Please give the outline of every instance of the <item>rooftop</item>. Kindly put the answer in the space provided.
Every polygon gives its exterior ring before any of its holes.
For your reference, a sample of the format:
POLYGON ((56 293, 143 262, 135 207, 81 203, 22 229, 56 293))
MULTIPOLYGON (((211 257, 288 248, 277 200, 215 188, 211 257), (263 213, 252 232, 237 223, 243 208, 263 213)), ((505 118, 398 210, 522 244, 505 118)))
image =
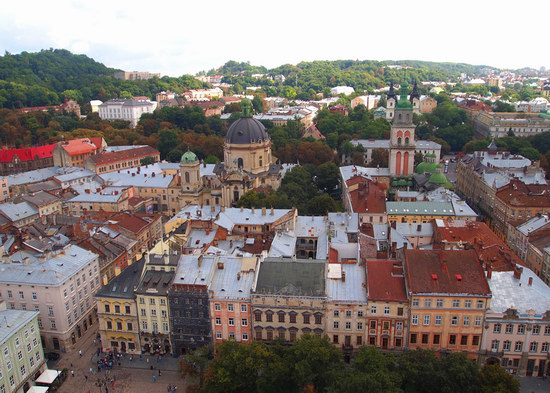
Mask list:
POLYGON ((496 191, 496 197, 508 205, 516 207, 550 207, 550 185, 526 184, 518 180, 510 180, 510 183, 496 191))
POLYGON ((190 255, 181 255, 175 274, 175 276, 173 284, 182 285, 204 286, 209 287, 211 284, 214 273, 217 266, 218 258, 217 256, 190 255))
POLYGON ((84 154, 90 154, 96 151, 101 146, 97 146, 88 138, 81 138, 77 139, 74 139, 66 141, 60 142, 59 145, 63 149, 71 156, 74 156, 84 154))
POLYGON ((168 292, 171 283, 174 278, 174 272, 172 271, 147 270, 134 293, 142 295, 166 296, 168 292))
POLYGON ((352 209, 354 213, 361 213, 382 214, 386 213, 386 193, 385 195, 386 186, 384 183, 380 183, 358 176, 356 176, 349 179, 346 183, 350 189, 354 186, 356 187, 348 193, 352 209))
POLYGON ((352 302, 367 303, 366 277, 364 267, 358 264, 340 264, 332 263, 328 265, 328 276, 326 280, 326 291, 328 300, 335 302, 339 301, 346 302, 352 302))
POLYGON ((379 260, 369 260, 366 262, 368 297, 368 301, 406 302, 407 298, 403 268, 401 264, 395 261, 379 260))
POLYGON ((499 313, 503 313, 510 309, 515 309, 520 314, 527 314, 530 310, 534 311, 535 316, 541 316, 550 311, 550 287, 543 282, 534 272, 523 266, 523 271, 519 279, 515 278, 513 271, 499 272, 492 272, 491 278, 488 280, 492 295, 490 311, 499 313))
POLYGON ((57 144, 50 144, 48 145, 22 148, 4 149, 0 149, 0 163, 7 163, 14 162, 16 158, 20 161, 31 161, 39 159, 52 158, 53 156, 53 150, 57 144))
POLYGON ((117 276, 111 280, 108 284, 101 287, 95 295, 97 297, 120 298, 132 299, 135 298, 134 291, 137 287, 139 283, 143 269, 145 260, 143 258, 126 268, 117 276))
POLYGON ((105 152, 94 155, 89 157, 89 160, 96 165, 103 165, 122 161, 139 159, 150 156, 157 156, 160 154, 157 150, 150 146, 142 146, 131 149, 127 149, 111 152, 105 152))
POLYGON ((405 270, 409 293, 417 294, 437 294, 490 297, 490 290, 482 267, 475 250, 415 250, 407 249, 404 251, 405 257, 405 270))
POLYGON ((348 180, 352 177, 356 175, 362 176, 371 179, 377 177, 389 177, 390 173, 389 168, 369 168, 360 166, 352 165, 347 166, 343 166, 339 167, 340 175, 344 182, 348 180))
POLYGON ((386 202, 386 207, 388 215, 423 215, 452 216, 454 215, 454 211, 452 203, 446 202, 386 202))
POLYGON ((231 256, 219 258, 216 266, 209 290, 213 291, 213 295, 215 299, 249 299, 254 282, 255 276, 255 270, 250 268, 244 263, 242 258, 238 258, 231 256))
POLYGON ((22 199, 31 204, 39 207, 46 206, 53 203, 60 201, 58 197, 43 191, 39 191, 39 192, 22 196, 22 199))
POLYGON ((0 213, 2 214, 12 222, 16 222, 20 220, 28 218, 38 214, 38 210, 35 209, 32 205, 25 201, 16 204, 11 202, 0 204, 0 213))
POLYGON ((325 264, 323 261, 311 260, 294 260, 292 261, 269 258, 260 263, 258 277, 254 293, 259 295, 264 294, 270 295, 289 296, 325 297, 325 264))
POLYGON ((215 223, 220 226, 229 230, 233 229, 234 225, 261 225, 272 224, 281 219, 286 215, 291 213, 293 209, 252 209, 230 208, 226 208, 225 211, 220 212, 218 217, 215 223))
POLYGON ((516 228, 519 232, 526 236, 535 231, 549 224, 550 224, 550 218, 548 214, 542 214, 534 217, 528 220, 516 228))
POLYGON ((0 346, 10 339, 10 337, 17 333, 23 327, 30 322, 40 314, 36 311, 29 311, 6 309, 8 310, 0 310, 0 346))

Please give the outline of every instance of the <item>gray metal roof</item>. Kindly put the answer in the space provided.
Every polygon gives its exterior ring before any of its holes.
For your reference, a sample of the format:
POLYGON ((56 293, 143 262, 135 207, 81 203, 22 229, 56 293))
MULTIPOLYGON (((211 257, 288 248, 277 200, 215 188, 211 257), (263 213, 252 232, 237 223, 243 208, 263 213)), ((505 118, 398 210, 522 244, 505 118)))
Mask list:
POLYGON ((38 317, 39 313, 38 311, 33 311, 13 310, 9 309, 0 311, 0 345, 2 345, 7 341, 14 335, 18 333, 20 329, 33 320, 33 319, 38 317))
POLYGON ((213 291, 214 299, 225 299, 229 300, 234 299, 250 299, 251 291, 255 277, 255 270, 242 271, 243 267, 242 258, 229 256, 227 257, 220 257, 218 262, 223 263, 223 269, 215 268, 214 275, 209 290, 213 291))
POLYGON ((0 212, 11 221, 14 222, 36 215, 38 215, 38 210, 26 201, 24 201, 19 203, 15 204, 11 202, 0 204, 0 212))
POLYGON ((0 264, 0 282, 7 283, 18 283, 30 285, 60 285, 82 269, 99 256, 76 245, 70 245, 55 253, 42 254, 43 257, 37 256, 29 252, 21 251, 13 254, 3 261, 8 263, 0 264))
POLYGON ((174 278, 174 271, 159 271, 147 270, 137 288, 135 292, 137 294, 141 294, 150 296, 154 295, 159 296, 163 296, 167 295, 169 288, 171 283, 174 278))
POLYGON ((189 285, 199 285, 210 286, 216 265, 217 258, 216 256, 198 255, 182 255, 178 263, 174 280, 174 284, 189 285))
POLYGON ((39 191, 39 192, 32 194, 21 196, 25 201, 37 206, 41 207, 60 201, 58 197, 43 191, 39 191))
POLYGON ((126 268, 117 276, 111 280, 108 284, 101 287, 95 295, 97 297, 120 298, 131 299, 135 299, 134 291, 137 287, 139 283, 145 262, 143 258, 126 268))
POLYGON ((248 144, 269 141, 269 136, 266 131, 264 125, 258 120, 249 117, 245 117, 239 119, 232 123, 227 132, 225 140, 227 143, 234 144, 248 144))
POLYGON ((265 294, 269 295, 288 296, 325 297, 325 265, 324 261, 310 260, 296 260, 290 261, 273 258, 269 258, 260 263, 257 282, 254 294, 265 294))
POLYGON ((444 202, 386 202, 386 210, 388 215, 433 215, 450 216, 454 215, 454 211, 452 203, 444 202))
POLYGON ((340 265, 343 274, 338 278, 326 278, 326 289, 328 300, 335 302, 339 301, 346 302, 356 302, 367 303, 366 277, 365 270, 365 266, 357 264, 342 264, 340 265))

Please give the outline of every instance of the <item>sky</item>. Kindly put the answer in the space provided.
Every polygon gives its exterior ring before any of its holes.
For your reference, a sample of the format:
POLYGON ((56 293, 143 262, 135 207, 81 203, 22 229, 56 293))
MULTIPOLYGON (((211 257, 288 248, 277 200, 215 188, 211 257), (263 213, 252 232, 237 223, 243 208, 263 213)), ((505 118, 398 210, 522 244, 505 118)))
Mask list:
POLYGON ((63 48, 79 54, 85 54, 110 67, 126 70, 159 72, 163 75, 178 76, 219 67, 229 60, 242 61, 273 68, 283 64, 296 64, 301 61, 346 59, 373 60, 402 60, 406 59, 484 64, 501 68, 542 67, 550 68, 550 52, 542 50, 544 41, 535 38, 545 34, 539 15, 547 15, 550 10, 550 0, 531 0, 527 9, 509 0, 414 1, 324 0, 278 0, 267 2, 263 0, 205 1, 80 0, 20 0, 4 2, 0 14, 0 55, 7 51, 13 54, 51 48, 63 48))

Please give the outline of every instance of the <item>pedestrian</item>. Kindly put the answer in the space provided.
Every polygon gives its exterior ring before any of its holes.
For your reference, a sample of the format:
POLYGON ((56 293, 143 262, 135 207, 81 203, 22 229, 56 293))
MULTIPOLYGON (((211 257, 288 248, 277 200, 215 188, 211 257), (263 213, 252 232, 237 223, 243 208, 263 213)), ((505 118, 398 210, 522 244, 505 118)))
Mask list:
POLYGON ((82 350, 79 350, 79 356, 82 357, 82 350))
POLYGON ((171 393, 172 389, 172 386, 169 384, 167 388, 167 392, 170 393, 171 393))
POLYGON ((157 377, 154 373, 153 373, 152 377, 153 383, 156 383, 157 377))
POLYGON ((109 393, 108 388, 109 387, 105 386, 105 393, 109 393))
POLYGON ((94 339, 93 342, 94 345, 96 345, 96 339, 94 339))
POLYGON ((88 380, 88 376, 86 375, 84 375, 86 383, 88 380))
POLYGON ((74 371, 75 370, 71 370, 71 374, 73 378, 75 376, 74 371))
POLYGON ((129 357, 129 360, 131 363, 133 358, 131 354, 129 357))
POLYGON ((161 371, 159 368, 158 373, 159 378, 161 375, 161 371))
POLYGON ((89 370, 91 375, 92 373, 93 375, 93 369, 91 366, 89 370))
POLYGON ((147 363, 149 363, 149 357, 147 357, 146 360, 147 363))

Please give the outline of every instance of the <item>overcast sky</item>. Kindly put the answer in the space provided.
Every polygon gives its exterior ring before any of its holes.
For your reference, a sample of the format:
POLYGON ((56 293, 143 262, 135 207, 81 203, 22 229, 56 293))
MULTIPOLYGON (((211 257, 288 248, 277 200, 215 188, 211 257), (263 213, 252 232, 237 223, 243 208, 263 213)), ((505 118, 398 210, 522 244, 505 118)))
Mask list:
POLYGON ((295 64, 301 61, 342 59, 399 60, 406 59, 459 62, 509 68, 550 66, 550 53, 543 49, 550 30, 543 28, 544 17, 550 10, 550 0, 533 0, 527 3, 490 0, 389 1, 383 0, 316 0, 228 1, 210 0, 206 1, 186 0, 174 1, 106 0, 3 1, 0 16, 0 51, 14 53, 51 48, 64 48, 80 54, 85 54, 113 68, 157 72, 164 75, 177 76, 217 67, 229 60, 244 61, 270 68, 289 63, 295 64))

